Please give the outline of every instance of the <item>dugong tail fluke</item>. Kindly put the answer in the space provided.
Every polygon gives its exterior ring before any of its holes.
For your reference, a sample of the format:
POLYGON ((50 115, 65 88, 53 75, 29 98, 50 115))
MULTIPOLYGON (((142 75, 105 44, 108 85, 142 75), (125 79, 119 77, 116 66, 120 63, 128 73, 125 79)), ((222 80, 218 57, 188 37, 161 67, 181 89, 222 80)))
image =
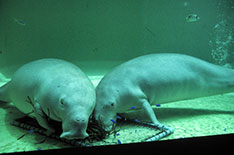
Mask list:
POLYGON ((10 102, 10 101, 7 94, 7 90, 9 82, 4 85, 0 87, 0 101, 5 102, 10 102))

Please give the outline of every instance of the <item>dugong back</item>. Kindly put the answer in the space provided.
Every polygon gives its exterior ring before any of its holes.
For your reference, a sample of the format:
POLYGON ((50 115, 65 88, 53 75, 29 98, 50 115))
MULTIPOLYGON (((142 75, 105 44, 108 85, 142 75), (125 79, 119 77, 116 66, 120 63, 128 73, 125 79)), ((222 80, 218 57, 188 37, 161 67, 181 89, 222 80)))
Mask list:
POLYGON ((41 59, 26 64, 19 68, 14 74, 9 84, 7 92, 9 101, 14 102, 17 108, 18 108, 25 113, 31 112, 31 104, 23 104, 28 96, 37 98, 38 94, 40 97, 42 92, 46 92, 49 93, 55 91, 54 87, 61 85, 67 85, 73 82, 78 83, 79 86, 84 87, 85 83, 89 87, 93 88, 87 76, 76 66, 68 62, 62 60, 56 59, 41 59))

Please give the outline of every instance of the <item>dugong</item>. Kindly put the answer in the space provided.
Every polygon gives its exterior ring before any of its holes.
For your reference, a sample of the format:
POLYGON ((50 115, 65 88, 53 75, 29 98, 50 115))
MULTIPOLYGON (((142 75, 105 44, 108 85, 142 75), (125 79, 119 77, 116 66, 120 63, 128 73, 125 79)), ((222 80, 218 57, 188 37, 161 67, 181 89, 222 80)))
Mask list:
MULTIPOLYGON (((138 57, 121 64, 105 75, 96 88, 96 105, 94 111, 94 118, 102 124, 107 132, 111 129, 113 120, 116 120, 116 113, 124 113, 132 108, 138 109, 142 108, 145 110, 153 124, 157 126, 166 127, 159 123, 151 106, 151 105, 160 104, 182 100, 230 92, 234 90, 234 70, 215 65, 194 57, 182 54, 176 54, 167 53, 163 54, 152 54, 138 57)), ((168 128, 172 133, 174 128, 168 128)))
POLYGON ((19 68, 14 74, 10 82, 9 82, 0 88, 0 101, 13 102, 16 107, 21 111, 26 114, 33 112, 33 117, 35 117, 40 126, 44 127, 51 134, 54 130, 48 120, 51 119, 57 121, 62 122, 62 129, 63 131, 59 138, 74 139, 82 139, 89 136, 86 131, 88 124, 89 118, 95 106, 96 98, 95 89, 93 85, 86 75, 76 66, 63 60, 55 59, 51 59, 41 59, 26 64, 19 68))

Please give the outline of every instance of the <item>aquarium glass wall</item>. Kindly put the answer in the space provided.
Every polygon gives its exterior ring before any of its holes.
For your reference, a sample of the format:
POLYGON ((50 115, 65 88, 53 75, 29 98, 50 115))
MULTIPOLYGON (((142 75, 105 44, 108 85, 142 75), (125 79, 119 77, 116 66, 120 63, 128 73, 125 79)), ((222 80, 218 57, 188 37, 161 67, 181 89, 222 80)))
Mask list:
MULTIPOLYGON (((44 58, 56 58, 68 61, 80 67, 96 86, 103 76, 115 67, 129 60, 139 56, 155 53, 173 53, 186 54, 220 66, 234 68, 234 0, 228 0, 68 0, 0 0, 0 86, 8 82, 19 67, 28 62, 44 58)), ((168 140, 234 133, 234 111, 234 94, 230 93, 164 104, 154 105, 153 109, 159 121, 175 129, 174 133, 159 140, 168 140)), ((0 153, 26 151, 31 151, 74 147, 74 143, 62 141, 55 138, 49 138, 32 130, 12 125, 12 121, 25 116, 13 104, 0 103, 0 153)), ((83 142, 93 146, 104 145, 118 145, 128 143, 141 143, 159 132, 150 128, 132 123, 120 122, 117 117, 116 128, 106 139, 83 142)), ((134 107, 125 113, 125 117, 136 121, 149 122, 148 116, 141 109, 136 111, 134 107)))

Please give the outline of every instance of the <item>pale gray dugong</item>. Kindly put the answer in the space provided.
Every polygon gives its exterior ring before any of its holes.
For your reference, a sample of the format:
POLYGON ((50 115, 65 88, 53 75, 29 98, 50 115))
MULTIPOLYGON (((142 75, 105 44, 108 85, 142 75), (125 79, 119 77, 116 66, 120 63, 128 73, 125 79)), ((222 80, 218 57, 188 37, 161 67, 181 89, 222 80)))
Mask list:
POLYGON ((230 92, 234 90, 234 70, 215 65, 187 55, 179 54, 152 54, 138 57, 122 64, 113 69, 112 71, 105 75, 96 88, 96 105, 94 111, 94 118, 99 121, 108 131, 111 127, 112 121, 116 119, 116 113, 124 113, 133 107, 137 109, 142 108, 144 109, 153 123, 158 125, 159 123, 151 106, 152 105, 166 103, 181 100, 189 99, 206 96, 214 95, 216 94, 230 92))
POLYGON ((48 121, 50 119, 62 122, 63 133, 59 137, 69 139, 82 139, 88 136, 86 131, 88 124, 89 118, 95 106, 96 96, 94 87, 89 79, 77 66, 65 61, 57 59, 41 59, 25 64, 15 72, 10 82, 0 88, 0 101, 13 102, 16 107, 25 114, 32 112, 32 111, 38 123, 50 133, 54 130, 48 121))

